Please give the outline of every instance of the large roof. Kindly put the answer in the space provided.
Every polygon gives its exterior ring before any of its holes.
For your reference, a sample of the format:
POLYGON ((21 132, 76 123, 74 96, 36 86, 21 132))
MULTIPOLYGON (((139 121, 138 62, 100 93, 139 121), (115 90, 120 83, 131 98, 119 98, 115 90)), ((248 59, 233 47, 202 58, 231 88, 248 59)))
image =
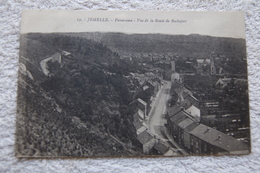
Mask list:
POLYGON ((143 124, 139 121, 138 120, 133 123, 136 129, 137 130, 143 126, 143 124))
POLYGON ((187 126, 186 126, 184 130, 187 132, 189 132, 195 128, 199 125, 197 122, 194 122, 192 123, 187 126))
POLYGON ((193 99, 198 102, 198 99, 194 97, 194 96, 190 94, 186 94, 184 97, 185 100, 187 97, 191 97, 193 99))
POLYGON ((173 123, 178 124, 187 118, 187 116, 184 111, 181 111, 176 114, 171 118, 170 119, 173 123))
POLYGON ((168 108, 168 114, 170 117, 174 115, 183 109, 178 105, 174 105, 173 107, 168 108))
POLYGON ((234 138, 223 133, 208 126, 201 124, 199 124, 189 116, 189 114, 184 111, 180 111, 170 118, 171 121, 179 126, 180 128, 194 136, 212 145, 234 154, 245 154, 249 152, 248 147, 242 142, 234 138))
POLYGON ((184 120, 179 123, 178 126, 183 129, 184 129, 188 126, 194 122, 194 121, 188 118, 184 120))
POLYGON ((160 142, 155 144, 154 147, 154 148, 162 154, 164 154, 168 151, 169 147, 167 147, 164 143, 160 141, 160 142))
POLYGON ((201 124, 200 124, 189 133, 214 146, 216 146, 226 151, 233 152, 248 150, 247 146, 242 142, 238 140, 219 131, 205 125, 201 124))
POLYGON ((137 139, 143 144, 145 144, 154 138, 146 131, 141 132, 143 133, 138 134, 137 139))
POLYGON ((190 120, 195 121, 191 115, 187 112, 183 110, 180 111, 175 114, 174 113, 174 117, 173 115, 170 120, 176 124, 178 124, 182 121, 187 118, 192 119, 190 120))
POLYGON ((139 119, 143 119, 144 116, 143 113, 140 112, 142 112, 139 108, 137 112, 136 110, 136 112, 133 116, 133 120, 136 121, 138 120, 139 122, 139 119))

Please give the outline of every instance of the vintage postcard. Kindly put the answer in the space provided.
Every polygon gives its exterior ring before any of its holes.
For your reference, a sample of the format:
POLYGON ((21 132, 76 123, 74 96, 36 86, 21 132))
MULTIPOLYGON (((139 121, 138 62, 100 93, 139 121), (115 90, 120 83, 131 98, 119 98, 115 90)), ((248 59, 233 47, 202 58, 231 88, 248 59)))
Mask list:
POLYGON ((26 10, 22 12, 21 30, 17 104, 16 157, 132 157, 210 155, 242 155, 251 153, 250 138, 249 109, 247 67, 244 14, 243 12, 171 12, 155 11, 151 12, 131 11, 68 11, 26 10))

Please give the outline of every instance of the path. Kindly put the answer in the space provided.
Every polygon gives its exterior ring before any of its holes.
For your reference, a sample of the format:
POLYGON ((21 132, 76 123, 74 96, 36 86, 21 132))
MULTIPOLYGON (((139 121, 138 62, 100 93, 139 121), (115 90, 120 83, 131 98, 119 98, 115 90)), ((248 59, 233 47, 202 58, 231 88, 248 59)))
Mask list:
POLYGON ((163 86, 162 87, 158 92, 154 101, 152 104, 152 107, 149 113, 147 123, 149 128, 150 134, 151 132, 156 138, 161 140, 164 141, 173 152, 173 155, 176 155, 177 153, 181 153, 185 155, 189 154, 188 153, 178 145, 168 133, 167 129, 165 127, 166 121, 165 117, 167 109, 166 104, 167 106, 167 100, 168 100, 170 96, 171 82, 169 81, 165 81, 163 86))

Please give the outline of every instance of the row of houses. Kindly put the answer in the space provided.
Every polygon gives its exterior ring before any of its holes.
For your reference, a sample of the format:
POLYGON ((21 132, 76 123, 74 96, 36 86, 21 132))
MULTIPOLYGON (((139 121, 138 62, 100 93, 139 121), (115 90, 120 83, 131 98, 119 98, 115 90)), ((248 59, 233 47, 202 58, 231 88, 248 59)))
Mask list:
POLYGON ((247 79, 239 78, 232 78, 222 77, 224 78, 219 78, 215 84, 215 87, 222 89, 230 85, 234 85, 238 87, 247 86, 247 81, 248 83, 247 79))
POLYGON ((159 76, 161 75, 155 75, 156 72, 157 74, 159 67, 158 69, 154 68, 156 70, 155 71, 142 74, 134 73, 130 73, 130 78, 138 81, 138 84, 136 88, 135 86, 134 93, 139 97, 129 104, 132 111, 133 109, 133 124, 136 131, 137 141, 138 139, 139 144, 136 145, 138 145, 142 148, 142 152, 145 154, 154 154, 154 152, 163 155, 167 153, 169 149, 169 147, 161 141, 157 139, 156 138, 153 134, 151 134, 146 123, 147 118, 151 107, 150 105, 153 99, 161 88, 162 84, 160 77, 159 76))
POLYGON ((140 85, 139 89, 138 94, 140 97, 136 99, 131 103, 130 104, 131 109, 134 111, 133 116, 133 124, 136 131, 137 139, 139 142, 140 147, 142 148, 142 152, 145 154, 153 154, 157 153, 163 155, 167 153, 169 149, 169 147, 163 143, 164 142, 159 140, 152 134, 151 134, 146 123, 147 118, 151 107, 150 104, 161 88, 162 84, 161 80, 155 75, 151 72, 150 73, 142 74, 138 74, 134 73, 130 75, 135 79, 137 79, 140 85))
POLYGON ((154 155, 152 154, 157 154, 167 156, 171 156, 175 153, 174 152, 166 143, 155 136, 151 133, 150 132, 146 123, 144 117, 143 111, 138 108, 136 112, 133 115, 133 124, 136 131, 137 139, 139 141, 139 145, 142 149, 142 152, 147 155, 149 154, 154 155))
POLYGON ((147 124, 145 123, 143 118, 142 111, 138 109, 136 113, 133 116, 134 120, 133 124, 136 130, 137 139, 139 142, 142 148, 143 153, 148 155, 151 149, 154 145, 155 144, 155 140, 153 136, 149 133, 147 124))
MULTIPOLYGON (((173 81, 172 84, 173 92, 175 92, 178 98, 176 99, 178 104, 187 112, 198 122, 200 121, 200 119, 201 113, 199 107, 200 109, 200 104, 199 100, 195 97, 193 95, 191 91, 186 88, 183 84, 177 81, 173 81)), ((169 108, 170 110, 175 109, 175 105, 173 108, 169 108)))
MULTIPOLYGON (((147 123, 146 125, 148 115, 150 110, 150 103, 145 101, 140 98, 135 99, 130 105, 131 109, 134 111, 133 116, 133 124, 136 131, 137 141, 138 139, 139 144, 138 144, 142 149, 143 153, 148 155, 148 154, 152 155, 156 154, 168 156, 173 155, 174 153, 166 143, 155 136, 150 132, 147 123)), ((144 82, 142 86, 141 87, 142 91, 140 92, 143 92, 151 96, 150 102, 153 98, 157 94, 161 87, 161 81, 157 78, 153 78, 148 81, 144 82)))
POLYGON ((155 53, 133 53, 135 54, 125 55, 122 56, 124 60, 125 59, 131 61, 135 60, 136 61, 152 61, 167 60, 171 60, 175 58, 176 56, 175 57, 174 53, 161 53, 163 54, 155 53))
POLYGON ((130 106, 133 111, 140 110, 144 116, 143 119, 145 119, 149 112, 151 107, 151 103, 153 99, 154 99, 161 88, 163 84, 163 83, 159 77, 157 77, 153 74, 149 74, 149 73, 144 75, 132 73, 130 78, 138 80, 138 84, 139 83, 134 90, 135 94, 136 95, 132 98, 138 98, 136 99, 130 103, 130 106))
POLYGON ((167 128, 169 132, 177 143, 184 148, 191 154, 203 155, 206 154, 246 154, 250 152, 246 144, 236 139, 206 125, 202 124, 195 120, 193 116, 188 112, 184 110, 181 106, 176 104, 175 106, 170 109, 168 109, 166 117, 167 119, 167 128))

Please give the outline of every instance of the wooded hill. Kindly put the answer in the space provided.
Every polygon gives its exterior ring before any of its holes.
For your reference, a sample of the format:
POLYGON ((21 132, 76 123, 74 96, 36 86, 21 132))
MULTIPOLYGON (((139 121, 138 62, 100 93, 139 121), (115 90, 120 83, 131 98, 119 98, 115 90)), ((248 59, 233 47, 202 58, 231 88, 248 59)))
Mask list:
POLYGON ((128 107, 130 100, 127 82, 123 75, 129 72, 125 69, 127 65, 119 59, 118 55, 102 44, 83 38, 68 36, 57 34, 45 34, 35 33, 21 36, 21 57, 20 62, 24 63, 35 79, 31 80, 27 77, 19 74, 18 97, 18 111, 19 109, 17 128, 17 155, 44 156, 101 156, 142 155, 139 148, 132 145, 136 140, 136 135, 128 107), (71 53, 71 57, 65 62, 66 57, 62 56, 61 64, 56 65, 53 73, 49 76, 44 76, 39 66, 40 61, 51 56, 55 53, 62 53, 63 50, 71 53))
POLYGON ((245 39, 232 38, 216 37, 195 34, 187 35, 175 35, 153 34, 135 34, 113 33, 106 33, 95 32, 91 33, 66 33, 66 35, 72 35, 90 39, 95 41, 106 45, 113 50, 118 52, 137 53, 174 53, 182 55, 183 57, 200 58, 208 58, 213 52, 217 55, 220 54, 235 55, 234 59, 235 58, 241 59, 246 57, 246 46, 245 39))

